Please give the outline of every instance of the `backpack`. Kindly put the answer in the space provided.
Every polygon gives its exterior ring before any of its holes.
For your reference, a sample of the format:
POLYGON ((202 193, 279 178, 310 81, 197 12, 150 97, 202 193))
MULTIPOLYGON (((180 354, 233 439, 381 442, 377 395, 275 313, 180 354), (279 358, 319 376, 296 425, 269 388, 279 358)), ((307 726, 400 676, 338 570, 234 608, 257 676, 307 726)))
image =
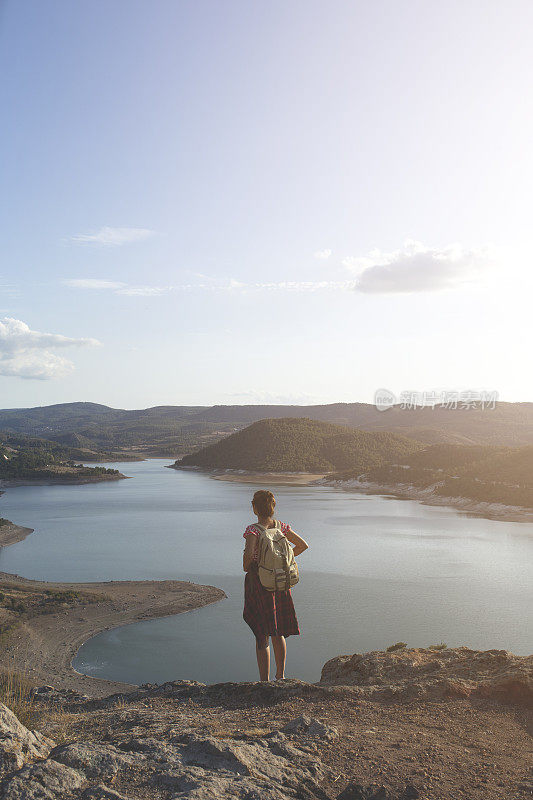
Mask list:
POLYGON ((280 521, 275 521, 275 528, 266 528, 257 523, 254 527, 259 531, 258 552, 258 573, 261 584, 269 591, 288 590, 299 581, 299 572, 291 545, 281 530, 280 521))

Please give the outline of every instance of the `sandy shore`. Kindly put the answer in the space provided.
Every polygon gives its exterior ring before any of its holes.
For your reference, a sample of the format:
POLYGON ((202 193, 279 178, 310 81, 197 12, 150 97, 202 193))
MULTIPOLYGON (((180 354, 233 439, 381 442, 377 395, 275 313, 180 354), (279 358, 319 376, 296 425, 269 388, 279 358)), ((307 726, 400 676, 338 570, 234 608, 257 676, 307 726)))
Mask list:
POLYGON ((280 485, 309 485, 324 477, 324 473, 290 473, 276 472, 277 473, 258 472, 224 471, 220 472, 211 473, 211 477, 215 479, 224 481, 257 484, 261 486, 280 485))
POLYGON ((34 529, 16 525, 9 521, 8 523, 0 526, 0 547, 10 545, 24 540, 28 535, 32 533, 34 529))
POLYGON ((32 592, 59 591, 72 590, 90 595, 92 602, 82 605, 66 606, 53 613, 41 614, 24 619, 4 636, 0 653, 0 668, 24 672, 35 685, 52 685, 57 688, 73 689, 91 696, 104 696, 116 691, 132 690, 130 685, 84 676, 74 670, 71 663, 80 646, 98 632, 134 622, 182 613, 224 599, 224 591, 213 587, 178 581, 117 581, 97 583, 56 583, 27 580, 18 576, 0 572, 0 581, 8 591, 10 586, 32 592))
POLYGON ((520 522, 533 523, 533 511, 523 507, 479 501, 468 498, 456 496, 446 496, 435 494, 432 489, 418 489, 412 486, 404 485, 383 485, 366 481, 352 480, 332 480, 320 480, 321 485, 333 486, 350 491, 354 491, 368 494, 391 495, 399 499, 415 500, 423 504, 453 508, 468 514, 494 520, 513 522, 520 522))

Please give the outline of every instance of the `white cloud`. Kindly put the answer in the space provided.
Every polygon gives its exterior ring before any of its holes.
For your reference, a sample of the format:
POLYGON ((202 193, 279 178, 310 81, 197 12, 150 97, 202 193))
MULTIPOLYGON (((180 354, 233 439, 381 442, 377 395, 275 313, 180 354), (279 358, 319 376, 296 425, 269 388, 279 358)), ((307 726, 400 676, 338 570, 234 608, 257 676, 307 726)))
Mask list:
POLYGON ((332 250, 330 249, 321 249, 323 250, 319 250, 314 253, 314 258, 318 259, 325 260, 329 259, 332 254, 332 250))
POLYGON ((355 291, 367 293, 433 292, 456 287, 489 277, 489 268, 495 265, 495 251, 489 246, 468 249, 458 243, 441 248, 430 248, 417 241, 407 240, 401 249, 391 252, 384 252, 376 249, 364 256, 344 258, 341 263, 355 275, 350 280, 331 280, 244 282, 233 278, 220 279, 198 274, 200 282, 165 286, 138 285, 104 279, 81 278, 64 281, 73 288, 111 291, 116 294, 131 296, 159 296, 170 292, 197 291, 243 293, 265 291, 300 293, 331 291, 355 291))
POLYGON ((73 288, 96 290, 117 290, 125 287, 128 285, 122 282, 111 281, 103 279, 88 279, 71 279, 64 282, 67 285, 73 288))
POLYGON ((298 292, 313 292, 325 290, 346 290, 355 288, 355 281, 286 281, 245 284, 241 284, 242 289, 255 290, 269 290, 298 292))
POLYGON ((71 241, 78 243, 82 243, 97 244, 109 246, 116 246, 143 241, 155 235, 155 231, 146 228, 126 227, 115 227, 104 226, 97 231, 86 234, 81 234, 71 237, 71 241))
POLYGON ((168 287, 148 286, 142 285, 126 285, 123 287, 118 289, 116 293, 118 294, 132 296, 157 296, 173 291, 174 287, 168 287))
POLYGON ((66 280, 62 283, 72 288, 87 290, 110 291, 116 294, 132 296, 155 296, 167 293, 181 287, 164 286, 132 285, 123 282, 104 279, 83 278, 66 280))
POLYGON ((162 286, 137 285, 100 279, 72 279, 64 281, 65 285, 74 288, 81 289, 109 291, 119 295, 136 296, 159 296, 170 292, 187 291, 236 292, 267 291, 314 292, 324 290, 349 290, 354 288, 356 284, 355 280, 333 281, 289 281, 248 283, 232 279, 222 281, 208 278, 207 282, 162 286))
POLYGON ((357 273, 355 287, 357 291, 368 293, 380 293, 438 291, 474 282, 485 274, 493 264, 494 257, 491 247, 467 248, 459 244, 454 244, 441 248, 428 248, 418 241, 407 240, 401 249, 387 253, 375 249, 364 257, 346 257, 342 262, 344 266, 357 273))
POLYGON ((27 324, 20 320, 8 317, 4 317, 0 322, 0 375, 37 379, 46 379, 63 376, 74 368, 73 364, 65 358, 55 354, 50 350, 72 347, 95 346, 100 344, 96 339, 88 338, 72 338, 57 334, 52 334, 31 330, 27 324))

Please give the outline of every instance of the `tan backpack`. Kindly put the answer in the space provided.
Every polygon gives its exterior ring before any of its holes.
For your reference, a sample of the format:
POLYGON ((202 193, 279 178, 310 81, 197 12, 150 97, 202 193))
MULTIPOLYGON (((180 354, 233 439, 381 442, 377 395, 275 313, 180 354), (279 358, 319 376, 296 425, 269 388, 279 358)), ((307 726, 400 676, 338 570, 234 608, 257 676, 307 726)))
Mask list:
POLYGON ((292 547, 282 531, 279 521, 275 521, 275 528, 267 528, 257 523, 253 526, 259 531, 258 552, 258 572, 260 581, 264 588, 271 591, 288 590, 299 581, 299 574, 292 547))

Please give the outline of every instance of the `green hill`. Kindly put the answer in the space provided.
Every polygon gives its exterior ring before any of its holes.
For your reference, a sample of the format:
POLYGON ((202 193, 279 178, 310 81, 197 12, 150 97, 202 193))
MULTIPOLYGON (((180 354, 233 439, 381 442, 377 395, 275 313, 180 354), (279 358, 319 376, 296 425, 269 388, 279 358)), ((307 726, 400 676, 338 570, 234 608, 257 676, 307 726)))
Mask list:
POLYGON ((529 487, 533 488, 533 445, 519 448, 501 448, 496 452, 484 458, 475 461, 461 472, 466 477, 475 477, 482 481, 504 483, 511 486, 529 487))
POLYGON ((64 483, 96 480, 119 477, 120 473, 115 469, 85 466, 79 463, 79 455, 81 451, 65 446, 53 441, 22 435, 10 435, 0 434, 0 480, 12 481, 27 480, 60 482, 64 483))
POLYGON ((387 432, 373 433, 304 418, 286 418, 261 420, 215 444, 206 447, 176 462, 176 466, 195 466, 207 469, 238 469, 254 471, 319 472, 352 469, 362 471, 392 458, 403 457, 421 447, 420 443, 387 432))
MULTIPOLYGON (((533 446, 517 448, 482 446, 436 445, 416 452, 394 462, 370 468, 364 475, 365 480, 382 485, 393 486, 399 484, 423 489, 433 487, 435 493, 443 496, 466 497, 474 500, 533 508, 533 446)), ((345 472, 342 477, 357 477, 353 473, 349 476, 345 472)))

